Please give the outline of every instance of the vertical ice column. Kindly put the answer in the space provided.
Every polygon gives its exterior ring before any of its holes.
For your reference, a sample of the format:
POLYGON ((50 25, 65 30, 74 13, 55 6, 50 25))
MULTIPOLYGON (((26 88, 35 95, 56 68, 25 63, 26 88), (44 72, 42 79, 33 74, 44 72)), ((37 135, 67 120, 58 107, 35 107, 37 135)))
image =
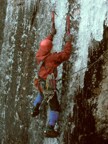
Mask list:
MULTIPOLYGON (((9 82, 11 82, 11 80, 12 76, 11 76, 13 60, 15 47, 15 37, 17 29, 17 23, 18 17, 19 7, 15 6, 15 5, 14 1, 10 0, 7 0, 7 5, 5 21, 4 31, 3 34, 4 34, 3 38, 3 42, 1 50, 0 61, 0 120, 2 124, 2 135, 5 135, 5 120, 4 122, 5 114, 5 109, 6 105, 5 104, 6 98, 9 88, 8 86, 8 88, 6 87, 9 82), (8 71, 8 75, 7 73, 8 71)), ((3 143, 3 138, 2 141, 1 143, 3 143)), ((0 128, 1 130, 1 127, 0 128)))
MULTIPOLYGON (((80 3, 81 8, 80 11, 81 11, 80 16, 81 18, 79 26, 78 38, 77 43, 78 51, 77 56, 78 54, 78 58, 75 64, 75 71, 77 71, 84 67, 88 66, 87 65, 88 51, 89 45, 92 39, 95 39, 97 41, 101 41, 103 37, 103 28, 104 20, 106 19, 106 15, 108 12, 108 1, 106 0, 99 0, 101 1, 95 0, 96 1, 90 0, 81 0, 80 3)), ((82 76, 81 84, 83 87, 83 78, 82 76)), ((84 74, 84 71, 87 69, 84 69, 83 72, 84 74)), ((81 72, 82 74, 82 71, 81 72)))
POLYGON ((60 1, 54 0, 56 1, 53 0, 52 3, 52 5, 55 4, 55 10, 57 14, 56 16, 55 14, 55 23, 57 31, 57 33, 54 40, 54 50, 59 51, 63 50, 62 49, 63 39, 65 32, 66 17, 66 13, 68 12, 68 1, 67 0, 64 2, 65 1, 60 1))
MULTIPOLYGON (((53 43, 54 45, 53 50, 58 52, 62 50, 63 43, 63 39, 65 32, 66 18, 66 14, 68 11, 68 4, 69 4, 67 0, 63 1, 52 0, 51 3, 51 5, 55 5, 55 10, 57 14, 56 16, 55 14, 55 23, 57 31, 57 33, 55 37, 53 43)), ((58 77, 61 77, 62 75, 62 64, 59 68, 58 75, 58 77)))
POLYGON ((17 29, 17 23, 18 17, 19 7, 18 7, 14 5, 14 1, 10 0, 8 0, 7 3, 6 16, 5 21, 4 34, 2 48, 0 59, 0 69, 1 83, 1 87, 2 93, 8 81, 11 81, 11 75, 6 75, 6 72, 7 70, 11 72, 12 68, 13 59, 14 55, 15 43, 15 37, 17 29))

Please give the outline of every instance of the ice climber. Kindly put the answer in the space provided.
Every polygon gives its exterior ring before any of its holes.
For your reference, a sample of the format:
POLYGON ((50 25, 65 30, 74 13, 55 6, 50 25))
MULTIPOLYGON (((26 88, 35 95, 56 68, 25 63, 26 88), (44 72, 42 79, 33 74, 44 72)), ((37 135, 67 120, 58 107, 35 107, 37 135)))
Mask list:
POLYGON ((50 137, 55 137, 59 134, 58 133, 54 128, 55 125, 58 120, 60 111, 60 107, 59 102, 57 98, 56 78, 57 76, 57 67, 62 63, 70 58, 72 46, 71 44, 72 40, 72 35, 70 34, 66 35, 65 38, 65 42, 64 49, 60 52, 57 53, 57 52, 52 53, 51 51, 53 46, 52 42, 53 40, 53 38, 56 33, 55 25, 53 25, 51 31, 51 33, 44 39, 40 42, 39 50, 37 51, 36 56, 36 60, 38 65, 40 65, 40 68, 38 74, 38 78, 35 78, 34 82, 35 86, 38 90, 38 93, 36 98, 34 101, 33 108, 32 117, 36 117, 39 113, 39 110, 42 102, 45 97, 49 98, 48 99, 49 107, 48 120, 48 124, 46 128, 46 131, 44 131, 45 136, 50 137))

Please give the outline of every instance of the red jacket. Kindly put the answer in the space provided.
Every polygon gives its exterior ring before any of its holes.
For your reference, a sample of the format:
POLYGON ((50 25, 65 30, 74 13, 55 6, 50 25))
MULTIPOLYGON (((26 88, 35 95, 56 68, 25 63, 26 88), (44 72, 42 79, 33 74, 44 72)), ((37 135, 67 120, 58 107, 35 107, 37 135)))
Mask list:
MULTIPOLYGON (((65 46, 64 44, 64 49, 60 52, 56 53, 58 52, 52 53, 47 53, 49 54, 45 55, 44 54, 42 51, 38 50, 38 52, 36 54, 36 59, 38 63, 39 64, 43 59, 44 61, 44 65, 42 65, 40 69, 38 74, 40 78, 41 77, 42 79, 46 79, 48 74, 49 74, 53 73, 56 68, 63 62, 69 59, 71 54, 71 51, 72 47, 71 42, 66 42, 65 46)), ((49 35, 45 38, 48 39, 52 41, 53 39, 54 38, 50 35, 49 35)))

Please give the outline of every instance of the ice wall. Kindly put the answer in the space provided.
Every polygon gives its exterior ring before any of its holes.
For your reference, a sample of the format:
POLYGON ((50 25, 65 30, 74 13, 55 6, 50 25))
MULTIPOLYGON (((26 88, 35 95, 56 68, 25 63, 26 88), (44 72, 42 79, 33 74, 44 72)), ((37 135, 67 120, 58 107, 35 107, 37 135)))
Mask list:
MULTIPOLYGON (((4 36, 3 40, 4 40, 3 44, 2 45, 2 49, 0 59, 0 74, 2 78, 1 79, 5 78, 7 82, 9 80, 10 82, 11 76, 7 75, 6 76, 6 71, 8 68, 11 72, 12 68, 13 59, 15 47, 15 37, 17 29, 17 24, 18 24, 17 20, 18 18, 18 14, 19 8, 17 7, 12 6, 14 5, 14 2, 10 0, 7 1, 7 5, 6 16, 5 21, 4 36)), ((2 91, 4 87, 5 89, 5 84, 4 86, 2 79, 1 81, 1 89, 2 91)))
MULTIPOLYGON (((19 7, 14 7, 14 1, 11 0, 7 0, 7 5, 6 14, 4 30, 3 42, 1 51, 0 60, 0 103, 0 120, 2 123, 2 135, 4 135, 5 131, 5 124, 4 118, 5 120, 5 115, 6 101, 7 95, 10 89, 10 87, 7 87, 7 83, 8 85, 11 81, 12 77, 12 67, 14 54, 15 48, 15 44, 16 40, 15 39, 17 28, 18 20, 17 22, 18 18, 19 7), (8 72, 9 70, 9 74, 8 72)), ((0 126, 1 128, 1 124, 0 126)))
MULTIPOLYGON (((77 57, 77 59, 73 65, 73 68, 75 72, 76 72, 85 67, 87 67, 88 51, 91 40, 94 39, 97 41, 101 41, 103 37, 103 24, 105 19, 108 26, 108 1, 106 0, 81 0, 79 1, 77 0, 77 3, 73 4, 74 8, 76 4, 80 4, 80 8, 79 13, 77 13, 77 9, 76 11, 76 15, 80 14, 79 29, 78 34, 76 34, 77 40, 76 45, 74 45, 75 52, 77 57)), ((5 23, 3 41, 1 54, 0 59, 0 78, 1 76, 0 82, 1 80, 0 94, 2 94, 7 95, 7 94, 10 89, 10 87, 6 88, 7 84, 11 83, 12 76, 11 74, 15 48, 16 48, 16 35, 18 23, 18 17, 20 12, 20 8, 23 8, 24 12, 22 26, 23 24, 23 33, 21 39, 25 40, 26 41, 28 36, 26 31, 30 29, 30 27, 29 14, 34 5, 36 4, 37 0, 19 0, 15 2, 14 0, 7 0, 7 5, 5 23), (21 7, 18 5, 22 5, 21 7)), ((37 17, 36 15, 37 24, 37 28, 34 24, 33 29, 35 33, 40 34, 35 40, 33 45, 32 48, 35 53, 36 49, 36 46, 42 38, 48 34, 49 30, 48 30, 50 23, 50 10, 53 5, 55 5, 55 10, 57 14, 56 16, 55 14, 55 21, 57 32, 57 33, 54 39, 54 51, 58 51, 57 52, 62 50, 62 46, 64 42, 63 39, 65 32, 65 25, 66 23, 65 18, 67 11, 68 13, 68 5, 72 3, 68 3, 68 0, 49 0, 43 1, 45 0, 41 1, 40 2, 42 7, 46 6, 42 9, 39 7, 40 12, 39 10, 37 17), (45 10, 44 13, 42 10, 45 10)), ((18 69, 17 71, 19 75, 21 71, 21 66, 22 61, 20 53, 18 53, 18 69)), ((21 76, 20 74, 17 78, 17 92, 15 98, 16 98, 15 102, 18 100, 17 95, 20 86, 21 76)), ((44 144, 46 144, 55 143, 55 144, 59 143, 57 139, 45 139, 44 144)), ((83 69, 85 70, 79 72, 80 78, 81 78, 80 85, 83 87, 84 74, 86 69, 83 69)), ((4 118, 5 116, 5 107, 2 102, 2 104, 0 104, 0 110, 2 110, 1 117, 4 118)), ((22 47, 20 48, 26 49, 26 45, 23 41, 20 46, 22 47)), ((63 67, 60 67, 59 71, 59 75, 61 78, 62 68, 63 67)), ((73 16, 75 17, 73 18, 77 20, 77 16, 73 16)), ((72 28, 70 32, 73 32, 72 28)), ((0 100, 2 99, 3 102, 3 96, 0 100)), ((72 10, 71 8, 70 12, 70 14, 72 10)))
MULTIPOLYGON (((80 3, 80 20, 78 36, 77 45, 78 50, 77 52, 78 58, 76 62, 75 63, 75 71, 79 71, 81 69, 87 66, 88 51, 89 45, 93 39, 97 41, 101 41, 103 37, 103 26, 105 19, 107 25, 108 15, 108 1, 106 0, 81 0, 80 3)), ((83 76, 81 79, 81 86, 83 86, 83 76)), ((83 69, 85 70, 78 72, 80 73, 84 73, 86 69, 83 69)))
MULTIPOLYGON (((57 33, 54 38, 53 45, 54 43, 53 51, 59 52, 60 51, 63 49, 63 43, 64 43, 63 41, 64 35, 66 31, 65 32, 66 20, 66 15, 68 11, 68 7, 69 5, 68 0, 63 1, 53 0, 51 2, 51 6, 52 8, 55 7, 55 11, 57 15, 55 15, 55 24, 57 31, 57 33)), ((62 65, 61 65, 58 70, 58 78, 61 78, 62 74, 62 65)))
POLYGON ((55 15, 55 25, 57 30, 57 34, 55 35, 54 42, 54 50, 57 51, 57 52, 62 50, 63 40, 63 39, 65 32, 66 17, 66 13, 68 12, 68 6, 69 4, 67 0, 64 1, 66 2, 62 1, 59 1, 55 0, 54 2, 54 0, 51 2, 51 6, 52 8, 54 4, 55 6, 55 13, 56 11, 57 15, 55 15))

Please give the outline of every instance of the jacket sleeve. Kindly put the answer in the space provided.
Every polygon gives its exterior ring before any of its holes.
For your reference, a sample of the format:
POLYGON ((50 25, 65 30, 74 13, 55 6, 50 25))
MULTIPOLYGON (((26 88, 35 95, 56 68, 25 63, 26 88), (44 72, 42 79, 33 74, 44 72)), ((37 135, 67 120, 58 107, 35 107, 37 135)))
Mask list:
POLYGON ((65 46, 64 44, 64 49, 60 52, 55 54, 54 57, 55 62, 59 64, 58 65, 62 63, 64 61, 68 60, 70 58, 72 47, 71 42, 66 42, 65 46))

